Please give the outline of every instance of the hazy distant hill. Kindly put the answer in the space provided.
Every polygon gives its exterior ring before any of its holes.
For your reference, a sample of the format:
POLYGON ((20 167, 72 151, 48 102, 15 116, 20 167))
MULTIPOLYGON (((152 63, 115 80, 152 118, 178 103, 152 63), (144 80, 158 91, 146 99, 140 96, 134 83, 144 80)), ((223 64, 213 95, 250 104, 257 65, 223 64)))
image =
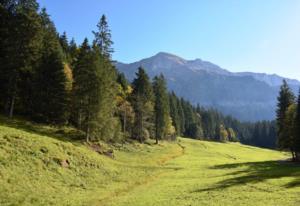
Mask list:
MULTIPOLYGON (((168 81, 168 85, 169 89, 175 91, 176 94, 189 100, 193 103, 208 107, 214 107, 226 114, 230 114, 242 120, 250 121, 267 119, 268 120, 274 119, 275 115, 276 99, 278 94, 278 90, 284 78, 277 75, 272 75, 257 73, 246 72, 234 73, 228 71, 212 63, 199 59, 191 60, 187 60, 172 54, 161 52, 152 57, 144 59, 140 61, 129 64, 120 63, 116 63, 117 68, 124 73, 129 80, 133 79, 136 71, 139 66, 143 66, 151 78, 158 74, 162 73, 168 81)), ((286 79, 294 91, 297 91, 300 84, 298 80, 286 79)))

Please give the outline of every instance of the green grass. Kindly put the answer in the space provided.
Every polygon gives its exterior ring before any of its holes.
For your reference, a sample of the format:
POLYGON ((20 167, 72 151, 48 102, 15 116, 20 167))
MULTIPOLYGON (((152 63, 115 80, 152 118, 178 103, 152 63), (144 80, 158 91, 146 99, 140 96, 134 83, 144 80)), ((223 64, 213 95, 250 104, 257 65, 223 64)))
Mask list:
POLYGON ((102 143, 103 147, 112 147, 115 152, 115 160, 97 153, 79 141, 73 141, 76 131, 70 128, 58 128, 32 124, 25 121, 9 121, 4 118, 0 118, 0 205, 105 205, 109 206, 118 205, 156 205, 197 205, 300 205, 300 166, 282 161, 288 157, 286 154, 275 151, 247 146, 236 143, 218 143, 192 140, 180 138, 176 143, 165 142, 155 145, 151 142, 147 144, 129 143, 122 145, 106 145, 102 143), (67 159, 70 163, 69 167, 62 167, 60 162, 67 159))

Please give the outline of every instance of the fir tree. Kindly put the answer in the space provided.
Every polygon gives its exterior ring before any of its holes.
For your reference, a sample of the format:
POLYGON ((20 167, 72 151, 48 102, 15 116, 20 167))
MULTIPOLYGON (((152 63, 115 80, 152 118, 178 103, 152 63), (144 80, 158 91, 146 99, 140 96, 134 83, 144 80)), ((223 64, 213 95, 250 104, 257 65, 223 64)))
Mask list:
POLYGON ((1 84, 3 93, 1 102, 5 102, 4 104, 5 110, 9 117, 13 116, 16 105, 20 106, 20 110, 26 111, 29 106, 29 102, 31 94, 31 84, 36 62, 40 58, 41 36, 41 23, 40 18, 37 12, 38 8, 38 3, 34 0, 20 0, 16 1, 11 1, 1 2, 0 9, 1 20, 0 27, 0 36, 1 40, 0 47, 1 75, 4 80, 1 84))
POLYGON ((280 89, 280 92, 278 97, 277 112, 276 110, 277 118, 277 126, 278 146, 282 149, 290 149, 290 147, 287 134, 286 127, 285 123, 286 113, 290 105, 292 105, 294 102, 295 97, 294 96, 289 87, 287 84, 287 83, 284 79, 283 84, 280 89))
POLYGON ((170 114, 169 107, 169 102, 165 79, 164 79, 163 75, 158 76, 154 77, 153 87, 155 102, 154 110, 155 130, 155 136, 156 142, 157 144, 159 139, 163 139, 167 136, 167 131, 170 119, 169 118, 169 112, 170 114))
POLYGON ((174 92, 170 93, 172 94, 169 94, 170 113, 172 120, 173 123, 176 130, 176 134, 179 135, 181 135, 181 131, 180 118, 178 110, 177 98, 174 92))
POLYGON ((98 24, 97 25, 98 31, 93 31, 95 38, 94 42, 100 49, 101 54, 106 57, 109 58, 111 58, 111 54, 113 53, 113 49, 112 46, 113 42, 111 39, 111 32, 108 26, 108 25, 105 14, 104 16, 103 14, 98 24))
POLYGON ((133 88, 132 96, 131 98, 131 102, 134 108, 136 116, 135 119, 135 132, 133 135, 141 142, 142 142, 151 134, 153 113, 153 93, 151 85, 149 78, 144 69, 140 67, 132 84, 133 88))
POLYGON ((296 158, 299 162, 300 158, 300 90, 299 88, 299 93, 297 101, 297 107, 295 120, 294 135, 294 144, 295 144, 294 146, 296 154, 296 158))
POLYGON ((41 58, 39 67, 37 70, 35 80, 34 99, 33 106, 34 116, 37 120, 46 122, 55 123, 65 123, 68 118, 68 104, 69 94, 67 91, 67 81, 68 81, 64 63, 63 52, 61 46, 57 37, 57 33, 55 27, 53 23, 50 19, 45 9, 43 9, 41 13, 42 22, 43 28, 43 48, 41 53, 42 57, 41 58))
POLYGON ((69 54, 69 62, 72 68, 73 68, 77 60, 78 54, 78 49, 75 41, 72 37, 72 39, 69 44, 69 52, 68 50, 69 54))

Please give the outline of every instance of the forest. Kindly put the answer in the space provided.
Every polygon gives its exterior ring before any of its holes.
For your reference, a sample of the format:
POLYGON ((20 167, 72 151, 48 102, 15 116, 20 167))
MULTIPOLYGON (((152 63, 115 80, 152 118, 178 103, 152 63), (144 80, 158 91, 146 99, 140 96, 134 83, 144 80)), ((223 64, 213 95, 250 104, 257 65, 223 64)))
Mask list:
POLYGON ((299 125, 300 114, 295 97, 284 82, 278 101, 277 121, 241 122, 233 117, 224 115, 219 111, 212 108, 205 108, 200 105, 194 105, 167 89, 166 80, 162 74, 150 80, 143 67, 139 68, 135 78, 133 82, 128 82, 123 74, 117 71, 112 58, 113 48, 112 35, 105 15, 101 16, 93 32, 94 38, 91 42, 86 38, 81 44, 77 45, 74 39, 69 40, 66 33, 59 34, 45 8, 40 9, 38 3, 34 0, 27 0, 13 1, 7 0, 1 2, 0 13, 1 17, 0 34, 0 60, 1 64, 0 73, 0 104, 2 113, 12 119, 15 115, 24 117, 36 122, 54 125, 69 125, 77 128, 81 135, 87 142, 101 140, 109 142, 118 142, 133 139, 143 142, 147 139, 153 138, 157 141, 162 140, 171 140, 179 136, 222 142, 233 141, 262 147, 287 149, 291 150, 296 158, 299 142, 299 125))

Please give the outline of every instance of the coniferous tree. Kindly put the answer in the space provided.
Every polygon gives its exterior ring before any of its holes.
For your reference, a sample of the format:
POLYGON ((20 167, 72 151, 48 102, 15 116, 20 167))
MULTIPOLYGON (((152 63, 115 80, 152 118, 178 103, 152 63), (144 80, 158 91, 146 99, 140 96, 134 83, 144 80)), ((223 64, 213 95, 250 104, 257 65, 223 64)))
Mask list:
MULTIPOLYGON (((64 62, 63 52, 61 46, 57 37, 57 33, 55 27, 53 23, 50 19, 45 9, 43 9, 41 13, 42 24, 43 32, 43 45, 41 55, 40 63, 38 68, 36 72, 34 84, 34 100, 33 104, 34 118, 39 121, 54 123, 58 123, 59 124, 64 123, 68 120, 69 96, 68 90, 70 90, 67 85, 68 83, 68 78, 66 69, 68 69, 64 62)), ((68 77, 71 78, 72 74, 68 77)))
POLYGON ((177 103, 177 109, 179 117, 180 135, 183 135, 185 131, 185 117, 182 105, 182 101, 177 97, 176 99, 177 103))
POLYGON ((294 144, 295 144, 294 146, 296 158, 299 162, 300 158, 300 90, 299 88, 299 93, 297 101, 296 112, 296 116, 294 122, 295 123, 294 128, 294 144))
POLYGON ((293 104, 289 106, 286 112, 284 121, 286 136, 285 142, 286 148, 290 150, 292 154, 293 160, 296 161, 297 159, 297 154, 295 148, 296 145, 295 144, 295 124, 297 105, 295 104, 293 104))
POLYGON ((73 83, 73 99, 74 121, 77 127, 78 128, 86 132, 86 136, 87 142, 89 139, 89 135, 86 123, 86 119, 89 113, 88 108, 88 99, 90 95, 89 93, 91 89, 90 86, 90 82, 93 80, 89 78, 93 73, 93 71, 89 71, 92 69, 92 54, 91 48, 88 42, 87 37, 80 47, 78 57, 78 61, 77 61, 73 71, 74 82, 73 83))
POLYGON ((61 46, 64 56, 64 58, 67 63, 71 63, 70 48, 67 35, 66 32, 63 32, 63 34, 59 36, 59 42, 61 46))
POLYGON ((69 52, 68 50, 69 56, 69 63, 71 66, 73 68, 77 60, 78 55, 78 51, 79 51, 76 44, 75 39, 74 41, 73 37, 69 44, 69 52))
POLYGON ((116 99, 118 92, 117 84, 116 80, 117 76, 117 72, 113 64, 111 57, 113 50, 112 46, 113 42, 111 39, 111 35, 109 27, 105 16, 103 15, 100 20, 97 26, 98 31, 94 32, 95 38, 93 43, 96 53, 99 57, 100 69, 98 77, 100 89, 99 94, 100 104, 99 117, 99 121, 98 129, 101 134, 101 137, 111 140, 115 140, 118 138, 122 138, 120 134, 121 130, 119 119, 115 116, 116 106, 116 99))
POLYGON ((289 87, 287 84, 287 83, 284 79, 283 84, 281 87, 278 99, 277 110, 276 112, 277 116, 276 121, 277 119, 277 128, 278 146, 282 149, 290 149, 289 141, 288 140, 289 138, 287 134, 286 128, 287 128, 285 123, 286 113, 290 105, 292 105, 294 102, 295 97, 294 96, 289 87))
POLYGON ((31 94, 31 83, 36 63, 40 56, 41 38, 41 23, 40 18, 37 12, 38 8, 38 3, 34 0, 20 0, 16 1, 7 1, 1 2, 0 8, 1 18, 0 28, 1 32, 0 36, 1 40, 0 47, 1 75, 4 80, 1 84, 3 88, 3 94, 1 102, 5 102, 4 104, 5 110, 8 116, 12 117, 16 106, 20 107, 20 110, 26 111, 29 106, 29 102, 31 94))
POLYGON ((181 131, 180 118, 178 111, 177 99, 175 98, 177 98, 174 92, 170 93, 172 94, 169 94, 170 113, 172 121, 176 130, 176 134, 179 135, 181 135, 181 131))
POLYGON ((132 84, 133 88, 132 96, 131 98, 131 102, 134 108, 136 116, 135 119, 135 131, 133 135, 141 142, 143 142, 146 138, 150 136, 152 128, 153 116, 153 93, 151 84, 149 78, 144 69, 140 67, 132 84))
POLYGON ((95 42, 94 42, 100 49, 101 54, 106 57, 110 59, 111 55, 113 52, 114 51, 112 47, 113 42, 111 39, 111 32, 108 26, 108 25, 105 14, 104 16, 103 14, 98 24, 97 25, 98 31, 93 31, 93 32, 95 36, 95 42))
POLYGON ((156 142, 157 144, 159 139, 163 139, 166 137, 169 123, 170 119, 169 102, 165 79, 164 79, 163 75, 158 76, 154 77, 153 87, 154 95, 154 116, 155 132, 155 136, 156 142))

